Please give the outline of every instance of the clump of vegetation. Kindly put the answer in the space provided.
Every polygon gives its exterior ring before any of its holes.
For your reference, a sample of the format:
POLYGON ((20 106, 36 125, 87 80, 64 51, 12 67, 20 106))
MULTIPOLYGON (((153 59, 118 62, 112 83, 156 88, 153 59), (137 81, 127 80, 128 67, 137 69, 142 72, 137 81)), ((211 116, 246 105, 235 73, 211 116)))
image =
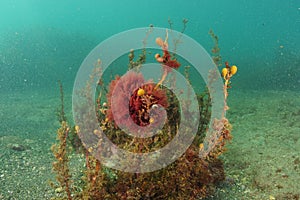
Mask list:
MULTIPOLYGON (((58 142, 52 146, 52 150, 56 159, 53 165, 53 169, 57 175, 58 186, 63 193, 52 199, 183 199, 201 199, 214 192, 216 184, 225 179, 225 175, 222 162, 218 157, 225 151, 224 145, 231 137, 231 125, 224 115, 222 119, 215 119, 214 126, 221 136, 212 142, 212 149, 203 157, 199 157, 199 150, 204 150, 203 139, 211 117, 211 99, 209 93, 206 89, 203 93, 197 95, 200 119, 196 135, 193 141, 184 154, 171 164, 159 170, 145 173, 130 173, 109 168, 102 164, 95 156, 95 148, 100 148, 96 151, 101 151, 101 141, 97 142, 99 146, 85 149, 79 142, 78 135, 83 134, 78 125, 70 128, 64 116, 63 105, 61 106, 60 119, 61 125, 57 133, 58 142), (69 160, 68 155, 72 153, 69 149, 70 145, 85 157, 85 171, 82 175, 82 181, 79 185, 75 186, 76 181, 72 181, 69 169, 69 160)), ((170 73, 170 68, 176 69, 181 66, 175 55, 169 53, 168 46, 168 31, 165 39, 157 38, 156 43, 162 48, 162 54, 155 54, 155 60, 163 66, 163 73, 159 82, 145 81, 143 75, 139 73, 139 68, 146 60, 146 48, 135 62, 133 49, 129 55, 129 69, 136 69, 119 78, 118 76, 107 85, 100 79, 98 83, 97 104, 96 109, 97 117, 100 127, 109 139, 120 148, 135 153, 147 153, 160 149, 176 136, 178 128, 181 124, 180 115, 193 116, 195 113, 180 113, 180 106, 189 106, 190 99, 185 100, 185 105, 179 105, 179 100, 173 92, 164 87, 162 83, 166 80, 166 76, 170 73), (139 126, 145 127, 159 123, 163 114, 161 109, 154 109, 159 105, 166 110, 167 118, 163 127, 155 135, 145 138, 139 138, 128 135, 118 125, 123 125, 135 132, 135 126, 131 127, 127 115, 139 126), (118 117, 113 115, 113 106, 112 102, 121 105, 130 105, 118 110, 118 117), (122 87, 114 101, 112 101, 114 91, 116 87, 122 87), (138 84, 144 82, 148 83, 136 89, 138 84), (130 95, 121 91, 132 91, 130 95)), ((225 102, 227 98, 230 78, 236 73, 236 67, 231 66, 227 63, 222 73, 225 83, 224 88, 225 102)), ((215 35, 211 33, 215 41, 214 53, 219 54, 218 43, 215 35)), ((185 76, 189 80, 189 68, 188 65, 185 69, 185 76)), ((91 83, 87 83, 85 92, 89 94, 91 83)), ((99 59, 96 72, 101 71, 99 59)), ((229 108, 225 103, 224 112, 229 108)), ((99 134, 97 130, 93 130, 95 135, 99 134)), ((184 19, 184 31, 187 21, 184 19)), ((217 58, 214 62, 220 62, 217 58)))
POLYGON ((68 152, 67 144, 68 140, 68 135, 70 131, 70 127, 69 126, 65 120, 66 120, 64 109, 63 94, 62 84, 59 82, 61 98, 61 108, 59 113, 58 114, 58 118, 61 125, 61 126, 57 131, 57 138, 58 142, 57 143, 52 145, 51 149, 54 155, 56 160, 53 163, 53 170, 57 175, 56 174, 56 179, 60 186, 58 190, 64 190, 66 194, 66 196, 68 200, 72 199, 71 194, 70 188, 71 180, 70 181, 71 176, 69 170, 69 161, 68 154, 71 152, 68 152))

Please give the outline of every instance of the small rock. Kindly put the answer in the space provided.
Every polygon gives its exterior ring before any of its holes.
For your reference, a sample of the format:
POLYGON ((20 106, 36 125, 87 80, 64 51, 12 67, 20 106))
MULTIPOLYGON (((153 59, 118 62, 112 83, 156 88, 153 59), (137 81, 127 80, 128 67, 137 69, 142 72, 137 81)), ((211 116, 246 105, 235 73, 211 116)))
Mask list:
POLYGON ((26 146, 19 144, 11 144, 10 147, 12 150, 19 151, 25 151, 27 149, 26 146))

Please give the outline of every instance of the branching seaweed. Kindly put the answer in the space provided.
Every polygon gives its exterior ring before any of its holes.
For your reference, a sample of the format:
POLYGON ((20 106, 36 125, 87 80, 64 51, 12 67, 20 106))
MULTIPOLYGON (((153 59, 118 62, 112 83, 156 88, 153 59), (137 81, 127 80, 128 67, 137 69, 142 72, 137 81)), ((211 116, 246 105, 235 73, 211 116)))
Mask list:
POLYGON ((70 180, 71 176, 69 170, 69 161, 68 154, 69 154, 67 146, 67 140, 70 129, 67 123, 68 122, 63 121, 60 128, 58 129, 57 133, 57 137, 58 143, 53 145, 52 145, 51 149, 54 155, 56 160, 53 164, 53 171, 56 172, 56 179, 60 185, 60 186, 65 192, 68 200, 72 199, 71 195, 70 186, 71 181, 70 180))
POLYGON ((60 80, 58 81, 60 92, 60 110, 59 108, 57 112, 58 120, 61 124, 63 121, 67 121, 67 120, 64 109, 64 96, 63 87, 61 82, 60 80))
POLYGON ((220 54, 219 41, 219 39, 217 35, 216 36, 212 29, 209 32, 210 35, 214 42, 214 46, 211 51, 212 52, 212 56, 213 60, 217 66, 221 66, 222 64, 222 58, 220 54))
MULTIPOLYGON (((129 173, 107 168, 94 156, 92 147, 78 151, 85 156, 85 170, 82 176, 83 184, 75 186, 72 181, 69 166, 69 156, 72 152, 68 149, 68 143, 73 145, 74 141, 70 135, 84 134, 77 125, 71 129, 66 121, 63 104, 61 107, 59 120, 61 125, 57 132, 57 143, 51 148, 55 158, 53 169, 56 173, 56 179, 64 193, 61 197, 69 200, 74 199, 202 199, 213 193, 217 183, 225 179, 223 164, 218 156, 225 151, 224 145, 231 137, 231 125, 225 117, 219 120, 215 119, 214 128, 220 131, 220 137, 215 140, 211 140, 212 150, 204 157, 199 157, 199 149, 203 148, 203 140, 211 118, 211 106, 212 100, 207 88, 202 94, 197 94, 200 116, 199 127, 193 142, 183 155, 173 163, 157 171, 146 173, 129 173), (82 188, 76 191, 72 188, 82 188)), ((99 125, 109 139, 120 148, 135 153, 146 153, 160 149, 170 142, 176 135, 181 122, 179 101, 174 93, 161 84, 165 80, 163 75, 159 84, 149 83, 132 92, 129 106, 131 118, 138 124, 145 125, 156 122, 148 114, 149 110, 158 103, 165 106, 168 119, 162 129, 153 136, 148 138, 136 138, 124 133, 114 122, 114 118, 110 116, 111 109, 110 96, 120 78, 116 77, 108 86, 100 79, 98 83, 96 100, 86 99, 91 102, 96 101, 96 108, 89 108, 91 113, 96 109, 99 125)), ((164 55, 155 57, 159 63, 177 69, 180 65, 175 54, 171 57, 167 47, 168 31, 165 40, 159 38, 157 43, 161 46, 164 55)), ((90 99, 91 85, 101 72, 101 61, 98 60, 94 71, 82 92, 83 97, 90 99)), ((146 62, 146 49, 144 49, 135 62, 133 49, 129 54, 129 70, 140 66, 146 62)), ((210 30, 211 35, 215 42, 212 52, 214 56, 214 60, 218 66, 222 60, 219 54, 218 37, 210 30)), ((225 83, 224 92, 228 89, 230 77, 236 73, 236 69, 229 65, 225 67, 227 71, 222 73, 225 83)), ((128 80, 123 77, 126 82, 122 85, 130 87, 132 85, 130 81, 139 80, 138 70, 128 75, 128 80)), ((186 79, 190 82, 189 69, 188 65, 184 72, 186 79)), ((184 106, 189 106, 190 96, 188 92, 187 98, 184 106)), ((61 103, 63 103, 63 90, 60 82, 61 103)), ((101 139, 98 143, 97 152, 101 152, 101 139)), ((184 26, 181 33, 185 32, 187 20, 183 20, 184 26)), ((175 46, 180 42, 180 38, 173 40, 175 46)), ((169 19, 170 29, 173 23, 169 19)), ((119 97, 124 98, 126 92, 119 97)), ((125 164, 131 160, 124 160, 125 164)), ((212 76, 218 75, 215 72, 212 76)), ((94 134, 98 134, 96 129, 94 134)), ((145 38, 144 45, 148 36, 145 38)))

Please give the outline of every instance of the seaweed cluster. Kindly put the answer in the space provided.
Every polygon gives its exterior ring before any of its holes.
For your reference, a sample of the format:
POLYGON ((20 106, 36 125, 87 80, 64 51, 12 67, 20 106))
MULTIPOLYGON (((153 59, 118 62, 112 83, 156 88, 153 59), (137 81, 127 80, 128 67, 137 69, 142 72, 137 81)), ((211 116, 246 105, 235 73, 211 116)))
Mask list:
MULTIPOLYGON (((159 170, 145 173, 130 173, 109 168, 102 164, 101 160, 95 159, 94 148, 84 148, 84 144, 79 143, 78 135, 83 134, 78 125, 72 127, 65 121, 63 104, 61 107, 60 118, 61 127, 57 131, 57 143, 53 145, 52 150, 55 157, 53 169, 56 174, 57 184, 52 184, 56 189, 60 187, 60 191, 54 199, 156 199, 202 199, 213 193, 217 184, 225 179, 225 175, 222 162, 219 157, 225 150, 224 144, 231 139, 231 126, 225 116, 221 119, 215 119, 214 125, 216 129, 221 130, 221 137, 214 141, 212 151, 208 152, 205 157, 199 157, 199 150, 204 148, 203 141, 211 116, 211 98, 207 89, 202 93, 197 95, 200 119, 196 135, 193 141, 184 154, 171 164, 159 170), (69 147, 73 147, 76 151, 85 157, 85 170, 80 181, 72 179, 69 164, 69 156, 73 153, 69 147)), ((102 79, 98 83, 97 104, 96 109, 99 125, 109 139, 120 148, 135 153, 145 153, 154 151, 163 147, 175 137, 181 122, 180 115, 190 116, 186 113, 180 113, 180 106, 189 106, 189 99, 185 100, 185 105, 179 105, 179 101, 175 94, 162 85, 171 68, 177 69, 181 65, 174 56, 168 52, 168 32, 165 41, 158 37, 156 42, 162 49, 162 56, 156 53, 155 58, 163 67, 163 74, 159 83, 154 83, 150 80, 146 82, 138 67, 145 62, 145 49, 135 62, 134 60, 134 50, 129 51, 129 69, 136 69, 121 77, 117 76, 106 85, 102 79), (144 127, 155 125, 163 121, 159 118, 164 114, 160 107, 164 107, 167 117, 161 130, 153 130, 157 133, 151 137, 139 138, 127 134, 117 125, 121 125, 133 131, 135 126, 144 127), (118 116, 113 115, 113 104, 119 104, 118 116), (120 88, 117 97, 112 101, 116 88, 120 88), (121 91, 132 91, 130 95, 121 91), (135 125, 130 128, 132 120, 135 125), (147 82, 141 86, 139 84, 147 82)), ((224 90, 227 96, 228 83, 231 76, 235 74, 236 70, 232 66, 223 76, 225 83, 224 90)), ((185 78, 189 79, 189 67, 185 67, 185 78)), ((219 49, 216 42, 213 52, 218 55, 219 49)), ((101 140, 98 144, 97 151, 101 151, 101 140)), ((89 82, 84 92, 89 92, 89 82)), ((101 69, 99 59, 97 69, 101 69)), ((98 129, 93 134, 98 135, 98 129)), ((212 36, 216 39, 215 35, 211 32, 212 36)), ((227 63, 225 68, 229 67, 227 63)))

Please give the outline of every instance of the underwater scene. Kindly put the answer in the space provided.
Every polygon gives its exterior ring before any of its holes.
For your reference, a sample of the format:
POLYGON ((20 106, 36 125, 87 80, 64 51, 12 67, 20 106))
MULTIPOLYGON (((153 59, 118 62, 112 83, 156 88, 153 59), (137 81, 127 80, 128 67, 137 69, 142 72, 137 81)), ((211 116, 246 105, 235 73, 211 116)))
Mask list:
POLYGON ((294 0, 222 0, 183 0, 150 1, 92 0, 88 1, 72 0, 0 0, 0 200, 64 199, 71 200, 153 200, 175 199, 184 200, 300 200, 300 7, 300 1, 294 0))

